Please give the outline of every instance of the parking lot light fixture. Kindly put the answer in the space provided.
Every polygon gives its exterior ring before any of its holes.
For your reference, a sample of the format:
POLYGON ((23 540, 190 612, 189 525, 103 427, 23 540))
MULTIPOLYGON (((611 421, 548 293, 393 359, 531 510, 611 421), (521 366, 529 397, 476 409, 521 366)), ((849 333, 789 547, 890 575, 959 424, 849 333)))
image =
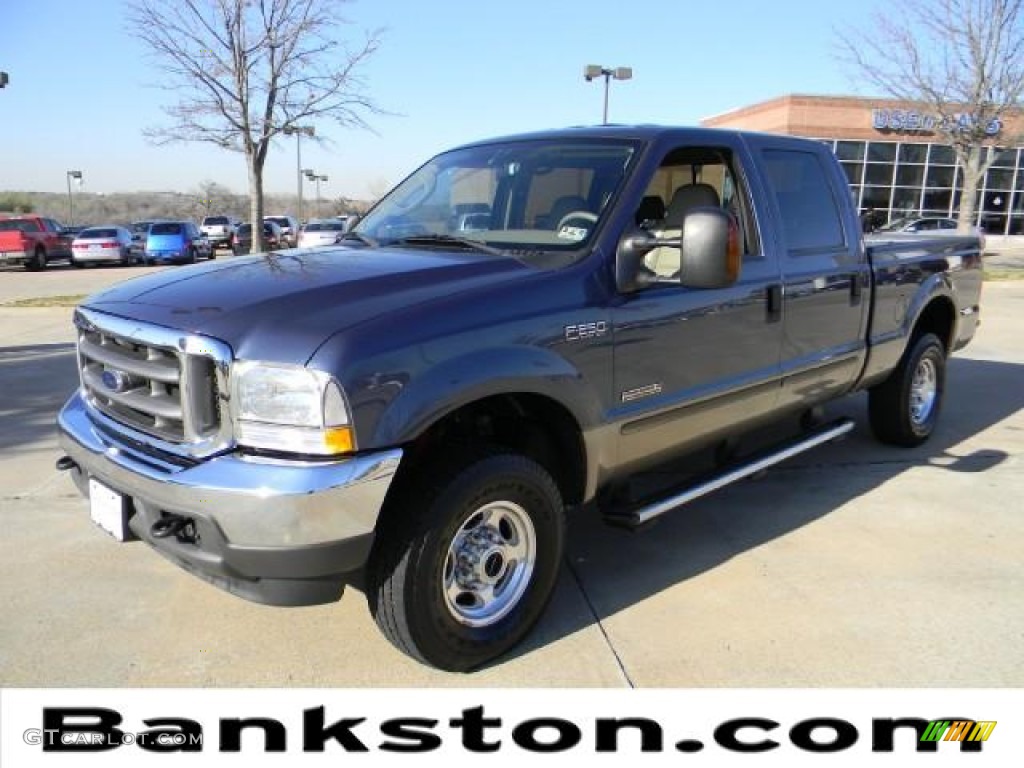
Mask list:
POLYGON ((632 78, 632 69, 629 67, 617 67, 613 69, 603 67, 602 65, 587 65, 584 69, 584 78, 588 83, 599 77, 604 77, 604 100, 602 124, 608 125, 608 109, 609 83, 610 79, 623 80, 627 80, 632 78))
POLYGON ((297 177, 297 211, 296 216, 299 221, 303 219, 302 182, 302 176, 304 172, 301 166, 301 135, 305 134, 310 137, 315 136, 315 128, 311 125, 288 125, 281 129, 284 135, 296 135, 296 147, 297 157, 296 161, 297 177))
POLYGON ((80 185, 84 176, 80 170, 69 170, 66 172, 68 196, 69 210, 69 226, 74 226, 73 207, 73 200, 71 184, 72 178, 77 179, 80 185))
POLYGON ((320 183, 328 181, 328 175, 319 175, 312 169, 304 169, 303 173, 305 174, 308 180, 316 183, 316 217, 320 219, 321 213, 320 202, 321 198, 320 193, 320 183))

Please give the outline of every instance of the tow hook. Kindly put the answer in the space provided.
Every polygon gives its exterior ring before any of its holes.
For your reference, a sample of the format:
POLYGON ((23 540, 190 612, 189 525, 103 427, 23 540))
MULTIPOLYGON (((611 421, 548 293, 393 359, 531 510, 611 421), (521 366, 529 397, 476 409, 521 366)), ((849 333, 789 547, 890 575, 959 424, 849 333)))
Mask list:
POLYGON ((188 543, 195 543, 197 539, 197 534, 194 520, 178 515, 170 514, 162 517, 152 524, 150 534, 153 538, 161 539, 173 536, 180 541, 188 543))
POLYGON ((66 471, 72 469, 77 468, 77 463, 70 457, 65 455, 58 459, 55 466, 58 471, 66 471))

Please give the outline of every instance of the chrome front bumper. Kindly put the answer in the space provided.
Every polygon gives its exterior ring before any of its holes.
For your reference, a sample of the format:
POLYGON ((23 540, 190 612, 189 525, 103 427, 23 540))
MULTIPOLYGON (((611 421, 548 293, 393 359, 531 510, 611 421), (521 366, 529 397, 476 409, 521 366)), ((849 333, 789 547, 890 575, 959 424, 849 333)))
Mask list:
POLYGON ((130 499, 130 528, 135 534, 175 562, 203 578, 249 599, 278 604, 308 604, 340 598, 345 575, 362 568, 369 553, 378 516, 403 453, 397 449, 357 456, 341 461, 287 461, 229 453, 193 463, 171 464, 143 452, 103 426, 110 421, 95 413, 76 391, 58 416, 61 446, 78 467, 76 481, 85 493, 89 476, 130 499), (198 541, 152 537, 152 524, 171 514, 194 520, 198 541))

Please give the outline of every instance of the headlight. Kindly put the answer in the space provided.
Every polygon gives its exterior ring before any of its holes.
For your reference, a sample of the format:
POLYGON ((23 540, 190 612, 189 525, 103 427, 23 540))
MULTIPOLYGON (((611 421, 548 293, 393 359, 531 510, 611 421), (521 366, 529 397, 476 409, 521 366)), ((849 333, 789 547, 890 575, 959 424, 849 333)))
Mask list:
POLYGON ((353 452, 355 444, 346 400, 336 380, 326 373, 297 366, 241 361, 232 366, 232 400, 237 442, 245 446, 305 454, 334 455, 353 452))

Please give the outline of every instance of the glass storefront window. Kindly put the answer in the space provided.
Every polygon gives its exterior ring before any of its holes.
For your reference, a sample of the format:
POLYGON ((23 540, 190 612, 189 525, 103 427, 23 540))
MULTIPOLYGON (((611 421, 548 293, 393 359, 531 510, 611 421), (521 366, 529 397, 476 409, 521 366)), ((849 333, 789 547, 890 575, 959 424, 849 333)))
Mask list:
POLYGON ((883 162, 891 162, 895 161, 896 155, 897 144, 889 142, 869 142, 867 157, 868 161, 883 162))
POLYGON ((878 185, 888 185, 892 183, 893 178, 894 166, 887 163, 869 163, 866 165, 865 180, 865 184, 878 185))
POLYGON ((848 179, 851 184, 860 184, 862 180, 863 167, 863 163, 855 162, 842 162, 841 164, 846 174, 848 179))
POLYGON ((1014 172, 1012 170, 991 168, 988 172, 987 176, 986 185, 988 189, 999 190, 1008 190, 1012 188, 1014 172))
POLYGON ((943 211, 943 215, 947 215, 949 210, 952 193, 950 189, 927 189, 924 194, 922 206, 924 208, 943 211))
POLYGON ((896 184, 899 186, 921 186, 924 182, 924 174, 925 170, 924 166, 901 166, 897 167, 896 176, 896 184))
POLYGON ((921 197, 921 188, 898 188, 894 190, 892 201, 893 216, 898 214, 911 215, 915 213, 920 207, 921 197))
POLYGON ((1016 167, 1017 161, 1017 149, 1007 149, 997 148, 995 152, 995 158, 993 164, 996 167, 1003 167, 1012 168, 1016 167))
POLYGON ((864 186, 861 204, 861 208, 873 208, 877 210, 888 210, 890 206, 892 189, 889 187, 864 186))
POLYGON ((864 159, 865 151, 865 142, 861 141, 838 141, 836 144, 835 153, 840 160, 851 160, 858 161, 864 159))
POLYGON ((955 153, 951 146, 935 145, 931 145, 929 160, 930 164, 937 164, 954 165, 956 161, 955 153))
POLYGON ((927 186, 934 187, 952 187, 954 179, 954 167, 934 166, 928 169, 927 178, 927 186))
POLYGON ((902 164, 922 164, 926 162, 928 146, 927 144, 902 144, 899 148, 899 162, 902 164))

